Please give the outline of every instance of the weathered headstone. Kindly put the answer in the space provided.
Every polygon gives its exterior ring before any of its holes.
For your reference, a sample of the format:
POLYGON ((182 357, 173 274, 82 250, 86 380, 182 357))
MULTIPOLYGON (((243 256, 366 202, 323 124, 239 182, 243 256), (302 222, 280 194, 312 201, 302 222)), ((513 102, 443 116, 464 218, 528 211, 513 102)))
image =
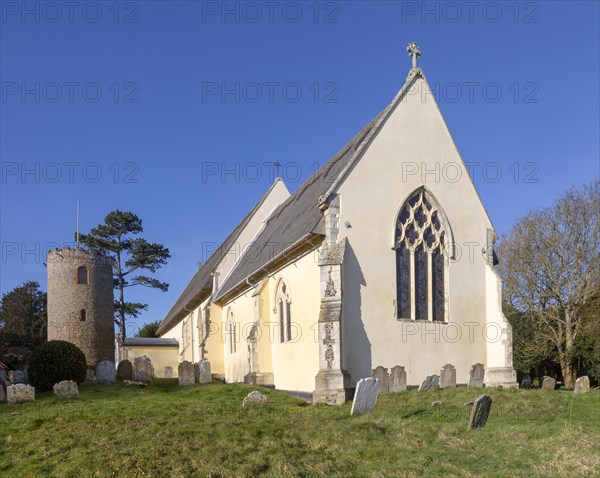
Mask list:
POLYGON ((380 380, 373 378, 365 378, 358 381, 355 393, 351 410, 351 415, 358 414, 364 414, 372 411, 375 406, 380 389, 380 380))
POLYGON ((131 380, 133 376, 133 364, 128 360, 126 359, 119 362, 117 369, 117 375, 118 379, 123 380, 131 380))
POLYGON ((531 388, 532 384, 531 377, 528 375, 522 379, 520 388, 531 388))
POLYGON ((27 382, 27 378, 25 372, 21 370, 14 370, 10 372, 9 373, 9 377, 12 384, 23 384, 27 382))
POLYGON ((407 377, 406 372, 404 367, 400 366, 396 366, 391 369, 390 375, 389 386, 389 393, 396 393, 403 392, 407 390, 407 377))
POLYGON ((134 362, 133 379, 136 381, 145 381, 143 382, 151 381, 154 377, 154 369, 150 358, 145 355, 140 357, 135 357, 134 362))
POLYGON ((472 408, 470 416, 468 425, 468 429, 480 428, 486 425, 492 403, 492 398, 485 394, 481 394, 474 402, 472 408))
POLYGON ((469 381, 468 386, 473 387, 480 388, 484 386, 484 376, 485 370, 484 365, 480 363, 477 363, 472 366, 469 377, 469 381))
POLYGON ((576 379, 574 390, 574 394, 583 394, 588 393, 588 392, 590 388, 590 384, 589 377, 587 376, 583 376, 576 379))
POLYGON ((431 406, 434 407, 438 407, 443 405, 443 402, 438 400, 433 402, 432 402, 431 406))
POLYGON ((435 374, 433 374, 426 376, 426 377, 423 381, 419 387, 418 391, 429 391, 438 388, 439 384, 439 376, 435 374))
POLYGON ((445 364, 441 370, 440 377, 440 382, 439 387, 443 389, 444 388, 456 387, 456 370, 454 366, 450 364, 445 364))
POLYGON ((178 369, 179 386, 184 386, 193 385, 195 382, 195 378, 194 365, 188 361, 184 361, 179 364, 178 369))
POLYGON ((102 385, 107 384, 114 384, 116 381, 116 370, 113 362, 109 361, 103 361, 97 364, 96 371, 96 379, 97 383, 102 385))
POLYGON ((88 368, 86 372, 86 380, 90 381, 94 381, 95 379, 95 373, 93 369, 92 368, 88 368))
POLYGON ((15 384, 7 387, 7 402, 13 404, 23 403, 29 401, 35 401, 35 388, 29 385, 23 384, 15 384))
POLYGON ((548 391, 552 391, 555 389, 556 385, 556 380, 553 378, 548 376, 544 376, 542 384, 542 390, 548 391))
POLYGON ((210 361, 204 359, 195 364, 196 379, 198 383, 203 384, 212 383, 211 368, 210 361))
POLYGON ((53 388, 54 394, 58 397, 62 399, 79 398, 79 393, 77 383, 73 381, 69 380, 64 380, 54 385, 53 388))
POLYGON ((372 370, 372 378, 379 380, 380 386, 379 394, 385 394, 389 393, 389 375, 387 369, 381 366, 379 366, 372 370))
POLYGON ((164 378, 168 378, 169 379, 173 378, 173 367, 169 366, 165 366, 164 373, 164 378))
POLYGON ((258 391, 251 391, 243 400, 243 407, 245 407, 249 405, 259 404, 263 404, 267 402, 267 397, 263 394, 258 391))

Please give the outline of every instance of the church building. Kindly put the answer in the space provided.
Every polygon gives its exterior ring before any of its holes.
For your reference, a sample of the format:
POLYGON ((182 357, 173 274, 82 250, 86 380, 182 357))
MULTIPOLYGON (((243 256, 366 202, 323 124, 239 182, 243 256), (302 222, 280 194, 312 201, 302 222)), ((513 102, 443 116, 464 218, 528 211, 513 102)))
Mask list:
POLYGON ((421 52, 414 42, 407 47, 414 66, 394 99, 332 158, 291 195, 279 178, 192 278, 161 323, 158 333, 164 339, 176 339, 179 345, 179 361, 209 361, 213 377, 229 383, 245 382, 312 396, 315 402, 342 404, 361 378, 370 377, 374 368, 404 366, 408 386, 418 386, 428 374, 438 374, 445 363, 454 365, 457 384, 467 384, 473 364, 483 364, 485 386, 517 386, 512 361, 512 330, 501 310, 501 281, 495 270, 495 231, 444 120, 422 70, 416 64, 421 52))

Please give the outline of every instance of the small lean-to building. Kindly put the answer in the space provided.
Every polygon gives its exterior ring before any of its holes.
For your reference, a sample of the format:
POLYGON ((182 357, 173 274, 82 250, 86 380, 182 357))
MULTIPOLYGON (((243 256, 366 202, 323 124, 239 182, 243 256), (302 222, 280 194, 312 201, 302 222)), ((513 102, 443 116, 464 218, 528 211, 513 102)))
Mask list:
POLYGON ((281 390, 312 395, 316 402, 342 403, 359 379, 370 376, 376 367, 405 367, 408 386, 417 386, 429 374, 438 373, 446 363, 455 366, 457 384, 467 384, 473 364, 484 364, 486 386, 516 386, 516 374, 512 364, 512 329, 501 311, 501 282, 495 270, 495 230, 453 140, 422 70, 415 64, 420 52, 414 43, 408 47, 414 65, 395 98, 342 149, 291 195, 279 177, 269 190, 198 271, 164 318, 158 331, 161 337, 179 340, 179 361, 209 360, 213 376, 229 383, 242 382, 272 386, 281 390))

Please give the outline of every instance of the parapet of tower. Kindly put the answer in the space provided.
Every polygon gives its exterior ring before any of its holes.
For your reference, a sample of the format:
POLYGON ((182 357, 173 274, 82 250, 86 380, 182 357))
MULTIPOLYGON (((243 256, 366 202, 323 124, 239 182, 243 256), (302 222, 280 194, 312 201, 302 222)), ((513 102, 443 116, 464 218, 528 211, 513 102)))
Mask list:
POLYGON ((78 248, 70 248, 54 249, 48 252, 47 259, 48 285, 47 295, 48 311, 48 340, 65 340, 78 346, 85 354, 88 366, 94 367, 99 362, 105 360, 114 361, 114 311, 112 262, 110 258, 98 252, 78 248))

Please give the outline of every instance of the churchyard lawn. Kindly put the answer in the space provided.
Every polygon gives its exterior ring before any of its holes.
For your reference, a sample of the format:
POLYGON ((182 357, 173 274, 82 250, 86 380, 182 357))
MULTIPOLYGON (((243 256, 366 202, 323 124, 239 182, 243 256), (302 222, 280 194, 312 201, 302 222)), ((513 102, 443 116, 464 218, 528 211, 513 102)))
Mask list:
POLYGON ((196 385, 180 388, 176 379, 163 379, 143 389, 114 385, 85 384, 80 386, 80 398, 62 402, 51 393, 38 394, 36 402, 19 405, 0 404, 0 476, 153 477, 197 476, 202 477, 478 477, 547 477, 600 476, 600 391, 578 396, 569 391, 514 390, 486 389, 494 402, 487 424, 483 429, 467 431, 470 408, 463 403, 475 399, 483 389, 456 388, 419 393, 415 391, 380 396, 374 411, 370 414, 350 416, 351 402, 339 407, 323 405, 311 406, 300 400, 282 393, 246 385, 196 385), (242 408, 242 399, 255 388, 268 395, 268 404, 242 408), (433 401, 441 401, 443 405, 431 407, 433 401))

